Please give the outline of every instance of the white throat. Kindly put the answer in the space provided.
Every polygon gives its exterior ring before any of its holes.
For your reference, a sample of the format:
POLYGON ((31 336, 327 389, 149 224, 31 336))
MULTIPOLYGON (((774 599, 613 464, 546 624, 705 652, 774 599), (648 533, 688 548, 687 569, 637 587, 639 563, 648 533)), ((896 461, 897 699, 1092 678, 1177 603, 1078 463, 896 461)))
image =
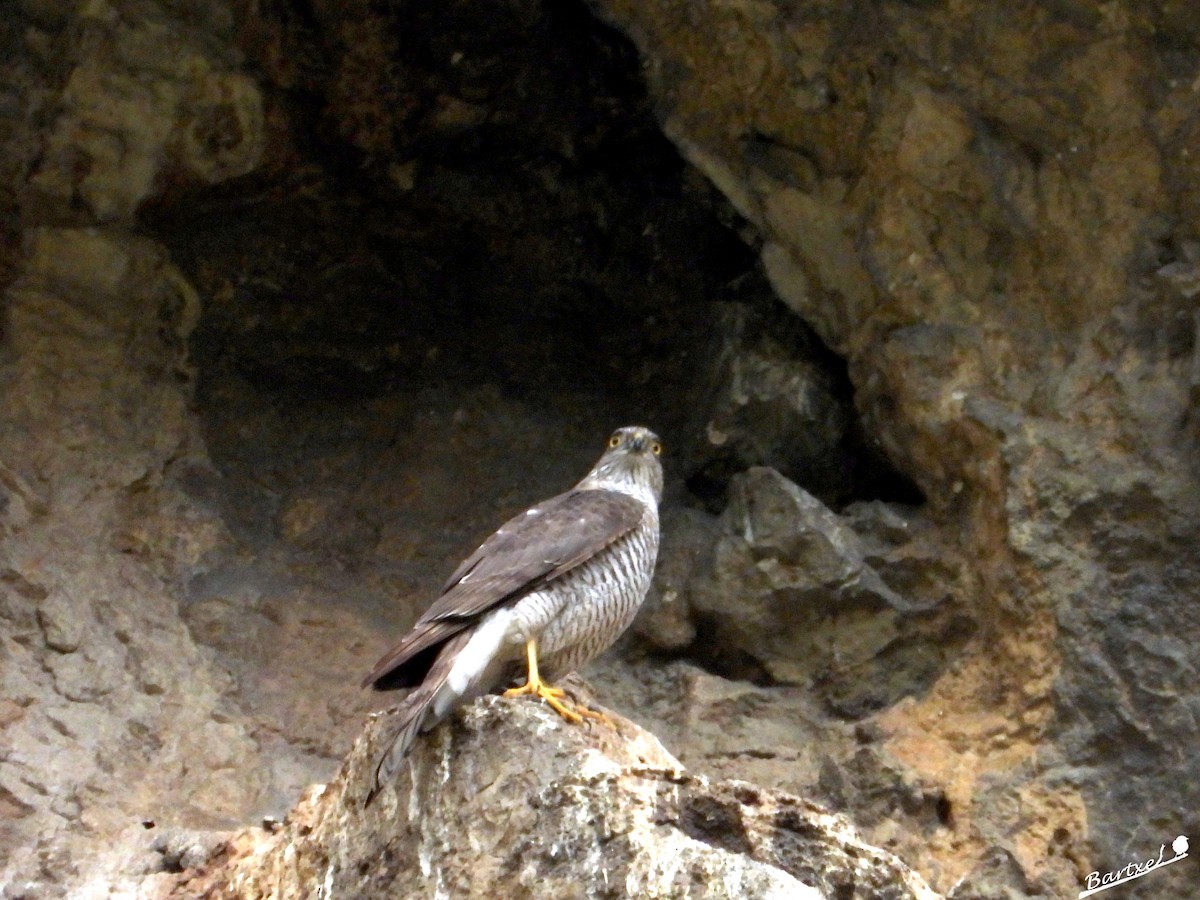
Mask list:
POLYGON ((634 477, 628 467, 602 462, 576 485, 576 489, 593 489, 614 491, 634 497, 653 509, 657 510, 658 500, 651 485, 634 477))

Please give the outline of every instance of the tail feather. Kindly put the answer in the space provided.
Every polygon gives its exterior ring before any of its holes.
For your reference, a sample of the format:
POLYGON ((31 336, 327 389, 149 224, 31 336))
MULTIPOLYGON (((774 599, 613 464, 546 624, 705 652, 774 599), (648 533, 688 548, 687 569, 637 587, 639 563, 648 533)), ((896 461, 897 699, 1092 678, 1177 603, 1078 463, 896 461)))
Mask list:
POLYGON ((400 723, 377 762, 371 788, 366 797, 364 805, 369 806, 385 785, 393 780, 421 730, 427 712, 434 698, 435 691, 427 691, 424 686, 406 699, 402 709, 400 723))
POLYGON ((443 644, 421 685, 406 697, 399 712, 399 724, 376 764, 372 786, 366 797, 364 805, 369 805, 385 786, 394 779, 419 734, 437 724, 450 712, 449 708, 442 709, 444 701, 435 706, 438 696, 450 675, 459 653, 470 639, 470 631, 456 634, 443 644), (435 714, 431 721, 430 710, 435 714))

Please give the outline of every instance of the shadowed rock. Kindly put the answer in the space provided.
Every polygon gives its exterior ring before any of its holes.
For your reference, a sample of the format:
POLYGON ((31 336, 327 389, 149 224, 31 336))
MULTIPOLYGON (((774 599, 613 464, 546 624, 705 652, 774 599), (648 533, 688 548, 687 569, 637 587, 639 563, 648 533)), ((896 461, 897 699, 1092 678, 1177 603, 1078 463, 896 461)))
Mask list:
POLYGON ((729 504, 722 517, 723 532, 716 541, 709 566, 693 566, 687 594, 698 639, 692 649, 695 657, 713 671, 763 683, 810 685, 832 712, 853 719, 925 689, 936 675, 947 648, 956 646, 956 630, 963 629, 950 601, 950 578, 895 508, 856 509, 856 524, 865 525, 873 538, 864 541, 845 519, 775 470, 757 466, 731 479, 729 504), (880 516, 892 521, 891 530, 902 534, 880 540, 880 516), (903 586, 903 594, 892 588, 882 573, 903 586))

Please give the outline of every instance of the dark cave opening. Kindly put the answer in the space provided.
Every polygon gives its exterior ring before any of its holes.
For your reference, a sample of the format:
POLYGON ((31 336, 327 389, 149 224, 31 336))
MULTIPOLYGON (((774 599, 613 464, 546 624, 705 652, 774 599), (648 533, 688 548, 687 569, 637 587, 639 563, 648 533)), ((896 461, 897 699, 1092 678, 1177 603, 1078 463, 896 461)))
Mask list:
POLYGON ((430 7, 409 3, 367 4, 338 11, 268 5, 241 25, 245 50, 268 84, 288 132, 278 165, 257 176, 144 210, 143 221, 201 288, 204 314, 192 342, 200 377, 198 396, 214 460, 250 493, 287 493, 280 467, 296 450, 271 444, 308 435, 328 452, 333 421, 368 444, 388 441, 380 414, 402 431, 421 410, 462 419, 464 402, 488 392, 511 405, 511 454, 527 429, 551 429, 556 452, 588 447, 618 423, 649 422, 666 438, 680 500, 719 510, 729 477, 753 464, 773 465, 834 507, 865 497, 919 503, 917 488, 876 453, 858 427, 846 365, 773 297, 735 213, 664 137, 652 116, 633 45, 577 4, 465 2, 430 7), (724 397, 734 339, 769 347, 766 364, 797 370, 816 401, 820 421, 800 422, 786 397, 724 397), (275 424, 248 436, 256 405, 271 409, 275 424), (717 445, 713 421, 733 432, 717 445))
MULTIPOLYGON (((217 649, 243 676, 245 702, 279 718, 271 675, 256 660, 262 641, 284 628, 295 598, 318 597, 385 635, 423 611, 455 561, 519 508, 568 488, 587 470, 612 427, 648 423, 667 444, 666 529, 679 506, 710 516, 724 509, 730 479, 752 466, 771 466, 837 511, 861 499, 920 505, 921 492, 874 447, 861 427, 846 363, 774 295, 760 265, 754 232, 664 136, 650 110, 633 46, 577 6, 521 4, 517 16, 467 3, 434 10, 395 3, 376 13, 377 59, 346 61, 359 50, 337 45, 339 19, 289 32, 293 57, 311 62, 275 99, 289 127, 288 166, 146 212, 146 222, 201 291, 204 313, 191 341, 199 376, 196 403, 214 473, 198 473, 191 489, 215 502, 243 550, 189 580, 184 613, 197 636, 219 632, 206 609, 239 609, 267 619, 259 632, 217 649), (341 105, 346 78, 365 80, 360 105, 341 105), (425 48, 399 65, 390 54, 401 38, 425 48)), ((730 679, 773 684, 760 662, 715 638, 699 615, 692 643, 663 652, 730 679)), ((656 642, 635 628, 617 654, 652 652, 656 642)), ((374 650, 368 638, 344 663, 365 665, 374 650)))

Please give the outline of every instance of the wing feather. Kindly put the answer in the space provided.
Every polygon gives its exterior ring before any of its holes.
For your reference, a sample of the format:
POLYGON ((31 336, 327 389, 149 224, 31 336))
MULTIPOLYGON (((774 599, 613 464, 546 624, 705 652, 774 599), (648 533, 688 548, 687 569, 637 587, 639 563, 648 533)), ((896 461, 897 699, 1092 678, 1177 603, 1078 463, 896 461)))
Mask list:
POLYGON ((449 639, 466 628, 468 623, 435 622, 417 625, 381 657, 361 684, 365 687, 372 685, 382 690, 416 686, 424 681, 441 645, 449 639))
POLYGON ((644 505, 635 498, 619 492, 602 490, 572 490, 546 501, 509 520, 458 566, 434 604, 417 620, 414 628, 381 658, 363 684, 377 684, 382 681, 393 687, 419 683, 424 672, 387 678, 392 673, 474 623, 480 616, 504 603, 528 593, 575 568, 637 526, 644 513, 644 505))
POLYGON ((643 504, 627 494, 604 490, 573 490, 550 499, 509 520, 457 568, 436 602, 419 618, 418 623, 461 618, 474 618, 517 593, 524 593, 546 583, 590 558, 637 525, 644 512, 643 504))

